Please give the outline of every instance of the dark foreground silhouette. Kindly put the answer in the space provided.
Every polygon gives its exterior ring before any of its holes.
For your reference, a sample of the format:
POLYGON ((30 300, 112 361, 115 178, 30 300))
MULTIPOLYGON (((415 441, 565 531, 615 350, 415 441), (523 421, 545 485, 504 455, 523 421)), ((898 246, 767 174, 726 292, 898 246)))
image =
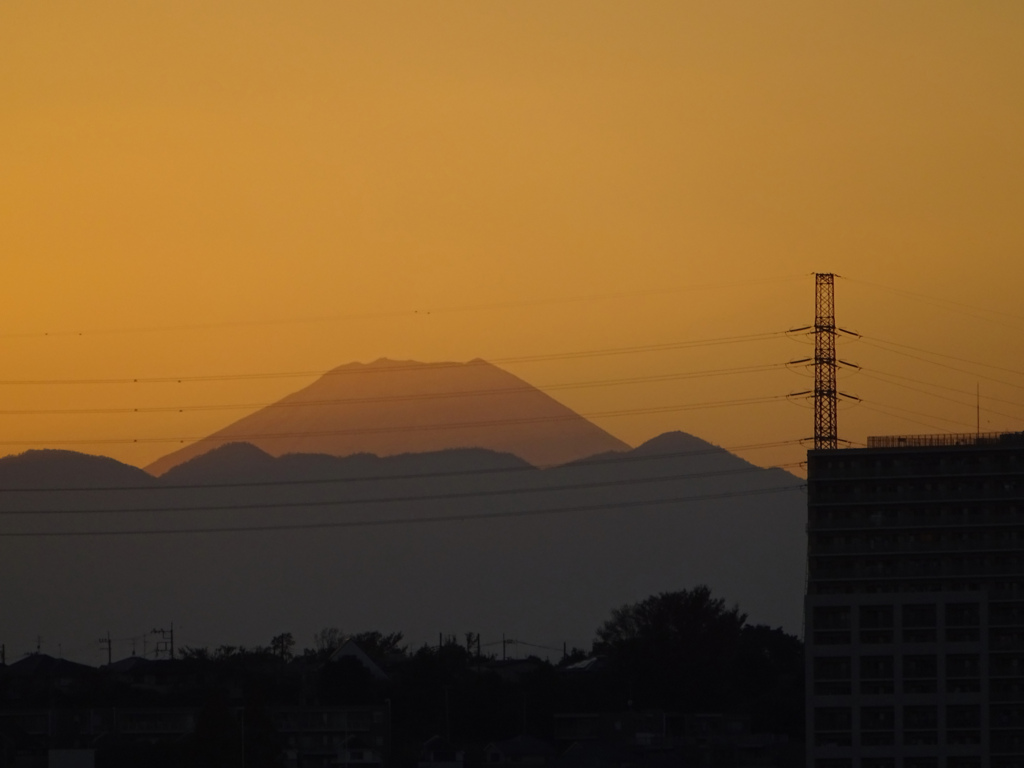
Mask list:
POLYGON ((99 768, 147 765, 153 768, 344 765, 484 765, 618 766, 705 765, 740 766, 799 765, 802 758, 803 652, 801 641, 775 628, 747 625, 744 615, 702 587, 657 595, 619 609, 599 628, 590 654, 574 648, 555 664, 533 657, 510 659, 486 650, 475 633, 444 637, 438 645, 410 652, 399 633, 366 632, 347 637, 333 628, 316 633, 312 647, 298 653, 291 633, 276 634, 267 647, 184 648, 161 661, 130 657, 97 669, 35 653, 0 671, 0 765, 45 765, 49 750, 78 750, 93 755, 99 768))

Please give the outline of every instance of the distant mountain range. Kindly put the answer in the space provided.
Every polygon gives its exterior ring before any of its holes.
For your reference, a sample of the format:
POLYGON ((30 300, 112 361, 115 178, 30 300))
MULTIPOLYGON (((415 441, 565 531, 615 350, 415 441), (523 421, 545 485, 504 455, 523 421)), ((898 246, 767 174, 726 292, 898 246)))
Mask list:
POLYGON ((673 431, 632 449, 535 388, 486 362, 426 364, 384 361, 343 366, 296 393, 140 470, 107 458, 57 450, 35 451, 0 459, 0 635, 11 659, 43 638, 43 650, 67 649, 73 659, 97 662, 95 637, 128 637, 174 622, 179 645, 257 644, 291 631, 302 647, 321 629, 404 631, 415 642, 470 631, 482 633, 485 644, 503 636, 559 649, 563 642, 588 647, 595 630, 615 606, 704 582, 759 621, 799 631, 803 589, 805 503, 799 479, 779 469, 762 469, 693 436, 673 431))
POLYGON ((523 380, 481 359, 462 363, 424 363, 382 359, 369 364, 352 363, 335 368, 310 385, 190 445, 161 458, 145 468, 150 474, 161 475, 176 465, 230 442, 249 442, 273 456, 295 453, 319 453, 342 457, 365 452, 381 456, 471 447, 511 453, 537 466, 551 466, 610 451, 629 450, 629 446, 523 380))
MULTIPOLYGON (((799 479, 781 470, 760 468, 685 433, 668 433, 635 448, 541 470, 513 454, 473 448, 390 456, 305 454, 272 455, 250 444, 229 444, 182 463, 158 478, 112 460, 62 451, 34 451, 0 460, 0 534, 32 532, 43 536, 0 539, 0 637, 11 659, 43 639, 43 650, 90 662, 100 661, 93 639, 110 630, 114 637, 128 637, 174 621, 179 645, 257 644, 288 630, 305 646, 319 628, 402 630, 415 642, 471 631, 483 633, 485 643, 508 637, 560 649, 562 642, 589 647, 594 631, 614 607, 652 594, 705 583, 758 620, 799 632, 803 583, 805 502, 799 479), (80 537, 50 536, 69 531, 88 534, 80 537)), ((114 655, 128 655, 127 640, 114 655)))

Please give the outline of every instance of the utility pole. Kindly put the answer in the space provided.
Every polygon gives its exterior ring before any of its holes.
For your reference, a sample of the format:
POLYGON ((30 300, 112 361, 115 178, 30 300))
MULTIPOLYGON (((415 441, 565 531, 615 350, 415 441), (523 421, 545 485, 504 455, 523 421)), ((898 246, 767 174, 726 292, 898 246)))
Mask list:
POLYGON ((445 738, 450 744, 451 740, 450 708, 450 692, 451 686, 447 684, 444 688, 445 727, 445 738))
POLYGON ((174 628, 172 622, 169 630, 159 629, 152 629, 151 634, 159 635, 162 639, 157 641, 155 651, 155 658, 158 658, 161 652, 168 652, 168 659, 173 659, 175 651, 174 648, 174 628))
POLYGON ((110 635, 109 630, 105 638, 100 638, 99 641, 101 649, 105 648, 107 652, 108 660, 108 667, 112 662, 112 647, 110 635))
POLYGON ((384 703, 386 707, 386 765, 390 767, 392 764, 392 702, 390 698, 386 698, 384 703))
POLYGON ((502 639, 502 659, 503 661, 507 659, 507 655, 506 651, 507 645, 511 644, 516 645, 518 650, 519 641, 515 639, 509 638, 507 639, 503 632, 502 639))

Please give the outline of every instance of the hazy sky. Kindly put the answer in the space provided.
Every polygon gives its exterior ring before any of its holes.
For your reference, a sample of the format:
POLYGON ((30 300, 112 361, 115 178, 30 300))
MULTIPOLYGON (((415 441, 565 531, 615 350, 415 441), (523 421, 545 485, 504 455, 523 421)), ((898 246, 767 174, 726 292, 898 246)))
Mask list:
MULTIPOLYGON (((868 434, 975 430, 975 387, 981 385, 983 429, 1024 429, 1024 310, 1020 306, 1024 257, 1024 2, 987 2, 574 2, 200 2, 7 0, 0 10, 0 380, 126 378, 311 371, 382 357, 436 361, 486 357, 540 386, 632 378, 632 383, 551 390, 554 397, 585 414, 628 411, 594 421, 634 445, 668 429, 682 429, 728 447, 804 437, 812 430, 806 403, 773 402, 650 413, 630 411, 783 395, 810 387, 805 371, 767 370, 663 382, 648 377, 781 363, 808 355, 810 347, 784 337, 726 345, 516 362, 505 359, 776 332, 813 322, 813 271, 837 271, 839 324, 871 338, 840 347, 840 356, 865 367, 840 385, 865 401, 841 413, 841 437, 860 441, 868 434), (909 344, 911 357, 881 350, 872 339, 909 344)), ((299 377, 176 383, 1 385, 0 454, 46 445, 70 447, 145 465, 178 444, 123 441, 199 437, 311 380, 299 377), (171 412, 29 414, 9 411, 163 407, 171 412), (175 410, 195 405, 233 405, 234 410, 175 410)), ((795 447, 743 453, 758 463, 799 461, 795 447)))

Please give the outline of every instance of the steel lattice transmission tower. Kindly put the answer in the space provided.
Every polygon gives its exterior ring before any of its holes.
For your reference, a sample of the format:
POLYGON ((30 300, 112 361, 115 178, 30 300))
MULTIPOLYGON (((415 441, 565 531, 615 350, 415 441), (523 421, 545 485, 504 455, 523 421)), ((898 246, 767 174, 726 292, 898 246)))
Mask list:
POLYGON ((814 450, 834 450, 838 448, 837 414, 838 410, 836 339, 834 281, 834 273, 815 273, 816 307, 814 330, 815 344, 814 367, 815 382, 813 394, 814 402, 814 450))

